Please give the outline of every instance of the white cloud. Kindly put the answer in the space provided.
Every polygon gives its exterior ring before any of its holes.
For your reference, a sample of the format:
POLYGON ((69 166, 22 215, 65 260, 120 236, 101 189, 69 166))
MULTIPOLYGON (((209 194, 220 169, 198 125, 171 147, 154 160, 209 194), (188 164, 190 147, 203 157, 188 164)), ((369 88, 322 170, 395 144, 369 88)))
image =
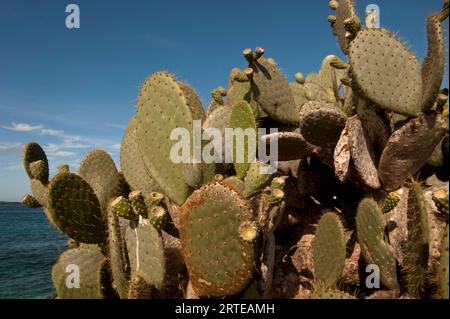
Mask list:
POLYGON ((33 125, 35 126, 25 123, 13 123, 15 122, 11 123, 11 126, 2 126, 2 128, 13 131, 22 132, 26 132, 38 130, 44 128, 40 125, 33 125))
POLYGON ((21 151, 24 145, 23 143, 16 142, 12 142, 10 143, 0 143, 0 152, 3 153, 11 153, 21 151))

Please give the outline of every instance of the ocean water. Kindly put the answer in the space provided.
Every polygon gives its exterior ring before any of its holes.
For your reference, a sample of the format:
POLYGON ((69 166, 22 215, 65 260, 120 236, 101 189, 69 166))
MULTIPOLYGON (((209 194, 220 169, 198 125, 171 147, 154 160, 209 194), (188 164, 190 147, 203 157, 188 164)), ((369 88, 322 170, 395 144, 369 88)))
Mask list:
POLYGON ((66 248, 67 238, 56 230, 48 221, 41 209, 28 209, 20 205, 12 204, 0 205, 0 299, 23 298, 46 298, 55 294, 51 278, 51 270, 61 252, 66 248))

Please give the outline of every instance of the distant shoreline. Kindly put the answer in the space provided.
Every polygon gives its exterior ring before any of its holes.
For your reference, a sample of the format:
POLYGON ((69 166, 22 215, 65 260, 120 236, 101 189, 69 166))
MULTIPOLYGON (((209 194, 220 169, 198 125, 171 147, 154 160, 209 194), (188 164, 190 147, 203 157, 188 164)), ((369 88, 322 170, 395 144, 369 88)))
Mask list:
POLYGON ((0 205, 13 205, 22 204, 19 202, 14 202, 4 201, 0 201, 0 205))

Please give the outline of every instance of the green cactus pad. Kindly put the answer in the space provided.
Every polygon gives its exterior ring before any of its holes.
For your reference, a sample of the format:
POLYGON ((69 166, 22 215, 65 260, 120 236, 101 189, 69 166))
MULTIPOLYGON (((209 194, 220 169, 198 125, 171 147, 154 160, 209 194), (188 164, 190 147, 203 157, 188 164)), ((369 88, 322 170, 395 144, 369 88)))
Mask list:
POLYGON ((425 198, 420 185, 414 182, 411 187, 408 197, 407 220, 408 238, 405 247, 405 256, 403 264, 403 270, 405 274, 407 288, 409 296, 420 298, 422 294, 427 274, 429 254, 429 242, 430 242, 428 230, 428 216, 425 198))
POLYGON ((166 269, 165 262, 163 241, 158 231, 152 226, 148 220, 141 218, 139 222, 135 223, 130 223, 126 230, 125 237, 129 258, 132 273, 138 271, 146 282, 157 289, 161 289, 163 286, 166 269))
POLYGON ((109 200, 119 195, 120 183, 118 172, 114 162, 110 155, 106 152, 102 150, 94 150, 85 155, 84 159, 80 162, 79 174, 93 189, 99 201, 102 212, 106 217, 107 204, 109 200))
POLYGON ((193 118, 196 119, 201 120, 203 124, 206 117, 205 114, 202 103, 200 99, 195 91, 190 85, 186 83, 181 81, 177 81, 177 83, 182 91, 184 96, 186 100, 186 102, 191 111, 192 115, 193 118))
POLYGON ((32 177, 33 178, 41 181, 42 183, 47 184, 48 182, 49 170, 48 163, 42 160, 40 160, 30 163, 29 167, 32 177))
POLYGON ((170 157, 171 149, 178 141, 171 140, 170 136, 173 130, 177 128, 183 128, 192 133, 193 120, 197 119, 191 111, 191 103, 183 91, 179 84, 171 74, 164 72, 156 72, 145 80, 141 88, 140 94, 137 105, 137 140, 140 152, 147 170, 165 193, 175 202, 179 204, 183 203, 190 193, 190 189, 188 185, 183 182, 183 167, 182 163, 175 163, 170 157))
POLYGON ((146 169, 144 162, 140 154, 137 141, 137 121, 134 116, 129 122, 123 138, 120 150, 120 163, 123 175, 133 191, 140 190, 144 195, 144 196, 152 192, 161 191, 158 185, 146 169))
POLYGON ((282 123, 296 125, 298 124, 298 110, 295 104, 295 101, 290 89, 289 83, 283 74, 279 69, 264 58, 260 58, 250 65, 254 71, 252 82, 252 86, 253 94, 255 99, 266 113, 270 115, 274 119, 282 123))
POLYGON ((249 169, 244 179, 244 189, 242 193, 245 198, 249 198, 259 192, 267 185, 269 181, 272 176, 271 174, 265 174, 261 173, 261 169, 267 169, 269 165, 259 162, 255 162, 250 164, 249 169))
POLYGON ((144 196, 143 196, 142 192, 138 191, 134 191, 129 194, 128 199, 134 212, 136 215, 140 215, 144 217, 147 217, 148 211, 147 212, 147 207, 144 196))
POLYGON ((362 182, 367 186, 373 189, 377 189, 381 188, 378 171, 376 165, 375 152, 359 118, 357 114, 347 120, 347 125, 350 153, 355 168, 362 182))
POLYGON ((391 135, 381 156, 378 169, 383 188, 388 192, 397 190, 409 177, 417 172, 426 162, 432 153, 436 146, 441 140, 444 134, 444 130, 442 127, 440 116, 432 115, 422 115, 419 117, 411 120, 391 135))
POLYGON ((427 23, 428 45, 428 52, 427 56, 423 62, 422 69, 423 92, 422 101, 422 111, 425 112, 429 111, 433 106, 439 93, 444 76, 446 56, 445 47, 445 38, 442 24, 437 14, 433 14, 428 17, 427 23))
POLYGON ((393 250, 384 240, 385 222, 381 211, 377 203, 372 199, 366 198, 361 201, 357 210, 356 221, 357 235, 361 250, 365 259, 368 264, 374 264, 378 266, 380 270, 380 280, 388 289, 396 289, 398 286, 396 271, 396 262, 393 250))
POLYGON ((45 185, 39 180, 35 179, 31 179, 30 182, 30 187, 33 195, 35 199, 39 202, 42 207, 47 207, 48 205, 48 187, 45 185))
POLYGON ((48 167, 48 161, 45 152, 40 145, 34 142, 32 142, 25 145, 23 153, 23 162, 24 168, 27 174, 30 179, 34 177, 33 176, 30 169, 30 164, 34 162, 42 160, 43 161, 46 168, 47 175, 46 176, 42 176, 42 180, 48 181, 49 176, 48 175, 49 170, 48 167))
MULTIPOLYGON (((322 86, 326 90, 332 92, 335 88, 338 89, 341 85, 340 79, 345 76, 347 70, 341 69, 337 69, 331 65, 334 62, 336 62, 337 56, 333 55, 328 55, 323 59, 319 73, 318 79, 318 84, 322 86)), ((333 94, 331 92, 330 96, 333 94)), ((336 101, 334 98, 332 100, 336 101)))
POLYGON ((240 197, 239 193, 226 186, 215 182, 204 186, 192 194, 181 208, 180 235, 185 259, 194 291, 201 296, 215 297, 232 295, 243 291, 251 280, 255 263, 255 256, 253 242, 245 240, 240 232, 242 224, 251 222, 253 214, 248 202, 240 197))
POLYGON ((420 65, 416 57, 399 41, 385 29, 365 29, 360 31, 351 44, 349 55, 353 81, 359 89, 359 93, 382 108, 394 112, 410 116, 415 116, 419 114, 421 110, 422 88, 422 81, 420 69, 420 65))
POLYGON ((58 298, 63 299, 104 299, 104 274, 106 270, 106 258, 97 250, 81 248, 66 250, 59 258, 57 263, 52 270, 52 278, 58 298), (75 269, 79 269, 79 289, 70 285, 76 284, 76 280, 72 280, 71 276, 76 277, 75 269))
POLYGON ((384 201, 382 209, 383 214, 385 214, 391 211, 396 207, 400 200, 400 195, 397 193, 399 192, 389 192, 384 200, 384 201))
POLYGON ((349 39, 347 39, 346 34, 346 29, 344 23, 344 21, 350 18, 357 16, 355 5, 353 0, 340 0, 338 6, 336 10, 336 20, 333 26, 333 30, 337 38, 340 47, 344 54, 348 54, 349 39))
POLYGON ((300 113, 300 131, 305 140, 314 145, 325 147, 335 145, 339 139, 341 132, 345 126, 346 116, 336 105, 331 103, 311 101, 304 105, 300 113))
POLYGON ((57 174, 64 173, 70 173, 70 169, 68 164, 62 164, 57 167, 57 174))
POLYGON ((235 81, 232 85, 227 92, 227 100, 230 105, 234 105, 239 102, 244 100, 249 104, 256 119, 262 118, 263 117, 267 117, 267 115, 258 103, 254 98, 252 89, 251 88, 251 84, 249 81, 245 82, 241 82, 235 81))
POLYGON ((98 200, 93 190, 86 181, 76 174, 70 173, 64 173, 55 176, 51 181, 49 191, 48 204, 52 219, 59 229, 65 233, 70 237, 82 243, 102 243, 105 238, 105 233, 100 205, 98 200))
POLYGON ((201 163, 184 163, 183 172, 183 179, 186 184, 195 189, 200 187, 202 184, 203 180, 203 176, 202 167, 201 163))
POLYGON ((344 228, 338 215, 333 212, 328 212, 323 215, 319 221, 312 246, 313 247, 315 280, 320 284, 327 288, 335 287, 343 271, 346 254, 346 242, 344 228))
POLYGON ((126 253, 125 241, 122 234, 121 235, 119 218, 116 214, 111 206, 109 206, 108 213, 108 254, 112 277, 112 283, 113 287, 116 291, 121 299, 126 299, 128 292, 128 279, 129 275, 128 273, 129 269, 128 262, 125 257, 126 253))
POLYGON ((119 196, 110 202, 111 210, 118 216, 130 220, 135 218, 137 216, 136 215, 132 206, 129 200, 122 196, 119 196))
POLYGON ((295 103, 297 110, 300 111, 302 106, 311 100, 313 92, 309 91, 305 84, 294 83, 290 83, 290 87, 295 103))
POLYGON ((449 300, 449 225, 447 225, 441 245, 441 253, 437 272, 436 276, 436 281, 438 288, 437 294, 440 298, 449 300))
POLYGON ((245 182, 241 179, 235 176, 230 176, 223 180, 222 183, 227 186, 241 194, 244 195, 245 187, 245 182))
POLYGON ((245 133, 246 130, 250 131, 254 140, 254 147, 253 152, 250 153, 249 144, 251 140, 247 137, 237 135, 233 140, 233 158, 235 171, 238 178, 244 178, 249 167, 250 163, 254 161, 256 157, 257 147, 256 143, 258 138, 256 122, 250 105, 243 100, 232 106, 232 113, 231 111, 229 126, 235 130, 240 129, 245 133), (237 139, 243 140, 243 149, 238 149, 237 139), (237 161, 239 154, 242 154, 243 161, 237 161))
POLYGON ((300 133, 294 132, 279 132, 275 133, 269 134, 262 136, 261 141, 266 143, 267 145, 266 149, 270 149, 270 143, 278 143, 278 161, 287 161, 305 158, 310 156, 314 150, 314 146, 307 142, 300 133))
MULTIPOLYGON (((203 130, 207 132, 208 128, 214 128, 218 129, 221 133, 222 137, 225 136, 225 129, 230 127, 229 126, 230 119, 232 108, 227 106, 224 106, 217 109, 210 114, 206 120, 203 125, 203 130)), ((222 140, 222 157, 226 156, 225 155, 225 139, 222 140)))
POLYGON ((31 195, 28 194, 24 196, 21 201, 24 206, 28 208, 37 208, 41 207, 40 203, 31 195))

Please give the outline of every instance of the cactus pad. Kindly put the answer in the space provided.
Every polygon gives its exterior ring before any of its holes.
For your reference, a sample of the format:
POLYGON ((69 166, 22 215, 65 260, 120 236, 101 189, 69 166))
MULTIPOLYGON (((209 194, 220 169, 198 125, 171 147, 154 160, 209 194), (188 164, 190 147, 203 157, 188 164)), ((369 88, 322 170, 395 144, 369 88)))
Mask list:
POLYGON ((388 141, 380 159, 378 170, 383 187, 387 191, 394 191, 402 186, 408 177, 416 173, 426 162, 443 136, 444 132, 439 116, 432 115, 423 115, 410 121, 392 134, 388 141))
POLYGON ((165 265, 164 248, 162 238, 156 229, 150 224, 148 220, 140 218, 140 221, 135 223, 133 221, 126 230, 125 237, 129 258, 131 270, 133 272, 139 272, 146 282, 157 289, 161 289, 163 286, 166 269, 165 265))
POLYGON ((327 288, 335 287, 342 273, 346 256, 346 242, 344 229, 338 215, 333 212, 328 212, 321 217, 316 230, 313 244, 315 281, 327 288))
POLYGON ((396 271, 396 260, 392 249, 384 240, 385 222, 381 211, 376 202, 372 199, 366 198, 361 201, 357 210, 356 221, 357 235, 360 246, 365 259, 368 264, 374 264, 378 266, 380 270, 380 280, 388 289, 396 289, 398 286, 396 271))
POLYGON ((348 121, 346 125, 342 131, 339 139, 334 151, 334 167, 336 176, 341 182, 345 182, 350 172, 351 166, 351 156, 349 144, 348 127, 348 121))
POLYGON ((345 126, 346 117, 344 113, 332 103, 318 102, 311 101, 304 105, 300 113, 300 131, 305 140, 312 144, 324 147, 336 144, 342 130, 345 126))
POLYGON ((79 174, 93 189, 97 197, 104 215, 106 216, 108 201, 112 198, 119 195, 120 183, 118 172, 113 160, 109 154, 102 150, 93 150, 86 155, 80 164, 79 174))
POLYGON ((100 299, 104 298, 104 274, 106 270, 106 258, 97 250, 82 248, 66 250, 59 258, 58 263, 53 267, 52 274, 52 278, 58 297, 62 299, 100 299), (72 282, 70 277, 73 271, 74 278, 76 275, 74 266, 78 267, 79 271, 79 288, 69 288, 71 284, 75 284, 75 280, 72 282))
POLYGON ((171 140, 170 136, 173 130, 177 128, 183 128, 191 132, 194 118, 190 108, 188 99, 172 75, 165 72, 157 72, 145 80, 141 88, 140 95, 138 99, 137 112, 136 118, 138 122, 137 129, 137 139, 140 152, 146 168, 161 188, 172 200, 178 204, 183 203, 190 193, 190 189, 188 185, 183 182, 183 167, 182 163, 174 163, 170 157, 171 149, 176 142, 171 140))
POLYGON ((371 143, 357 114, 347 120, 347 124, 350 150, 352 160, 355 168, 362 182, 369 187, 375 189, 379 189, 381 185, 379 178, 377 167, 376 168, 375 152, 371 143))
POLYGON ((292 95, 288 81, 280 70, 275 66, 269 63, 267 59, 261 58, 250 65, 254 70, 252 86, 254 97, 264 111, 274 119, 282 123, 295 125, 298 124, 298 112, 293 95, 292 95))
POLYGON ((52 180, 49 189, 48 208, 51 214, 52 219, 59 229, 65 233, 70 237, 82 243, 102 243, 105 238, 105 232, 99 202, 92 189, 87 182, 79 176, 72 173, 64 173, 55 176, 52 180))
POLYGON ((427 23, 428 45, 428 53, 423 63, 422 68, 423 93, 422 102, 422 111, 426 112, 431 109, 435 102, 440 90, 444 75, 446 57, 445 50, 445 38, 442 25, 437 14, 433 14, 428 17, 427 23))
POLYGON ((28 194, 24 196, 21 201, 24 206, 28 208, 37 208, 41 207, 40 203, 32 196, 28 194))
POLYGON ((449 240, 449 228, 448 223, 441 244, 441 253, 437 273, 437 282, 438 290, 437 292, 440 298, 449 300, 449 240))
POLYGON ((229 126, 235 130, 241 128, 244 134, 248 130, 253 138, 253 148, 249 146, 252 140, 250 137, 246 137, 246 135, 240 136, 237 134, 233 141, 233 158, 235 171, 238 178, 244 178, 251 162, 252 162, 256 159, 257 146, 256 142, 258 137, 256 123, 252 110, 249 104, 243 100, 232 106, 232 113, 231 111, 229 126), (238 148, 237 140, 243 140, 241 146, 244 149, 238 148), (242 154, 243 161, 238 161, 238 154, 242 154))
POLYGON ((235 294, 242 291, 250 282, 255 264, 255 256, 253 244, 241 238, 239 232, 241 225, 252 220, 253 213, 248 203, 235 191, 224 185, 215 182, 206 185, 193 193, 181 208, 181 226, 180 233, 184 255, 192 284, 196 293, 202 296, 226 296, 235 294), (221 262, 226 259, 226 263, 221 262))
POLYGON ((29 178, 33 178, 30 168, 30 164, 37 161, 42 160, 46 168, 47 175, 46 176, 42 176, 44 180, 48 181, 49 176, 48 175, 49 170, 48 167, 48 161, 45 152, 40 145, 34 142, 32 142, 25 145, 23 153, 23 162, 24 168, 29 178))
POLYGON ((267 145, 266 149, 270 149, 270 143, 278 143, 278 161, 287 161, 305 158, 310 156, 314 150, 314 146, 307 142, 300 133, 292 132, 279 132, 275 133, 264 135, 261 139, 264 144, 264 141, 267 145))
POLYGON ((33 195, 35 199, 39 202, 42 207, 47 207, 48 205, 48 187, 43 184, 40 180, 35 179, 31 179, 30 182, 30 187, 33 195))
POLYGON ((424 194, 419 184, 414 182, 409 192, 408 198, 407 219, 408 238, 405 247, 405 256, 403 264, 403 269, 405 273, 408 294, 413 297, 420 297, 423 291, 424 286, 427 274, 429 254, 428 216, 424 194))
POLYGON ((336 10, 336 20, 333 26, 333 30, 337 38, 340 47, 344 54, 348 53, 349 40, 346 36, 346 30, 345 26, 344 21, 357 15, 355 6, 353 0, 340 0, 338 6, 336 10))
POLYGON ((158 185, 154 180, 146 169, 138 147, 136 131, 137 131, 137 121, 134 116, 129 122, 123 138, 120 150, 120 163, 123 174, 125 178, 132 190, 138 190, 142 192, 144 196, 152 192, 158 191, 160 190, 158 185))
POLYGON ((382 108, 387 110, 406 115, 415 116, 421 111, 422 87, 422 81, 420 69, 420 65, 416 57, 399 41, 385 29, 365 29, 360 31, 351 44, 349 55, 352 74, 353 79, 362 95, 382 108), (409 79, 404 82, 403 79, 409 79))

